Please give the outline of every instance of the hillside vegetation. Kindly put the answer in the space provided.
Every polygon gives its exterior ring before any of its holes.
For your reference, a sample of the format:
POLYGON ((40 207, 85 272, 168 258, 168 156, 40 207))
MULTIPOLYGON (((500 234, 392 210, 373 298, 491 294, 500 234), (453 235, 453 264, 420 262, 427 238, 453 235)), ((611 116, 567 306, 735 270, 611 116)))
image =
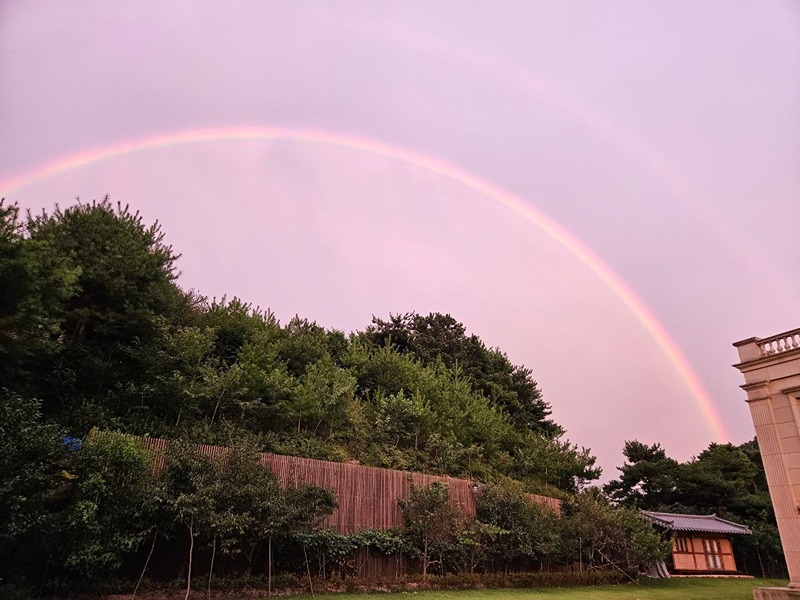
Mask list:
POLYGON ((364 464, 491 480, 501 476, 523 481, 531 491, 573 490, 600 475, 589 452, 563 440, 530 370, 512 363, 500 349, 488 347, 450 315, 412 313, 372 319, 361 332, 344 333, 297 316, 283 325, 270 313, 239 299, 210 300, 178 286, 177 255, 167 243, 158 225, 147 226, 138 214, 106 202, 78 205, 22 220, 16 207, 5 205, 0 214, 0 287, 5 291, 0 308, 0 378, 7 393, 40 400, 43 414, 69 435, 82 437, 93 427, 169 438, 187 434, 199 442, 223 442, 240 430, 258 436, 263 450, 338 461, 355 460, 364 464))
POLYGON ((748 567, 779 574, 782 564, 759 457, 752 447, 713 446, 690 465, 677 465, 658 447, 629 442, 620 480, 602 490, 585 486, 601 475, 590 452, 567 441, 529 370, 472 334, 451 315, 407 313, 372 319, 361 331, 345 333, 297 316, 283 325, 270 313, 239 299, 210 300, 178 285, 178 258, 157 224, 147 226, 137 213, 104 201, 23 217, 16 205, 0 204, 0 495, 0 596, 15 591, 83 592, 131 576, 131 564, 142 581, 154 552, 170 559, 159 578, 181 580, 189 593, 198 552, 209 591, 219 557, 227 558, 220 572, 252 583, 259 576, 269 589, 274 573, 293 582, 339 581, 359 574, 357 555, 419 566, 424 575, 463 577, 474 584, 483 576, 506 586, 509 573, 529 571, 522 581, 540 585, 631 580, 655 560, 666 558, 669 545, 633 509, 662 506, 701 511, 712 507, 746 517, 758 532, 743 556, 748 567), (286 489, 258 460, 261 451, 471 478, 485 483, 476 499, 477 515, 468 517, 451 502, 447 485, 412 486, 409 498, 398 498, 405 526, 395 531, 328 532, 319 525, 338 507, 333 491, 298 482, 286 489), (126 433, 172 440, 162 468, 155 470, 149 451, 126 433), (563 498, 562 517, 531 502, 526 491, 563 498), (200 443, 224 445, 229 451, 211 457, 197 450, 200 443))

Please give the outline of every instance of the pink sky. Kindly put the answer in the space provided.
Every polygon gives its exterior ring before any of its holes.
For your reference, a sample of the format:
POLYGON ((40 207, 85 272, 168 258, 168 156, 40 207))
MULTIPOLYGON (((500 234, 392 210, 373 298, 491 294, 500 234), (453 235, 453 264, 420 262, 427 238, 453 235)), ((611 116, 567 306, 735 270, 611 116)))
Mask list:
MULTIPOLYGON (((264 3, 48 3, 34 1, 0 6, 0 183, 63 157, 128 140, 191 129, 234 126, 305 128, 355 135, 445 161, 516 195, 579 238, 626 282, 675 339, 709 393, 733 442, 753 437, 730 342, 799 327, 800 247, 795 229, 800 217, 800 13, 795 3, 702 2, 682 5, 669 2, 505 3, 422 2, 264 3)), ((661 441, 676 458, 689 458, 713 440, 712 430, 666 354, 607 285, 553 237, 473 189, 413 165, 349 149, 300 142, 230 141, 149 150, 102 161, 0 193, 31 209, 109 194, 162 222, 168 238, 181 253, 182 284, 210 295, 237 295, 274 310, 283 321, 298 313, 328 326, 351 330, 391 311, 449 311, 484 339, 532 369, 570 440, 591 447, 611 476, 624 440, 661 441)))

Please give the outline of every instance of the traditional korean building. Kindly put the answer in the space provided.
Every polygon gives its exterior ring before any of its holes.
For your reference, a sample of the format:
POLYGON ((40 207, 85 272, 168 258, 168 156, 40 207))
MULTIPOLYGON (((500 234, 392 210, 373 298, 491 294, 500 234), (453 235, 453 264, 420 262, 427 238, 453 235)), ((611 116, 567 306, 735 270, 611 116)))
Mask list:
POLYGON ((671 560, 666 565, 670 574, 681 575, 738 574, 733 554, 732 535, 748 535, 753 532, 746 526, 722 519, 713 514, 709 516, 640 511, 641 515, 669 534, 672 546, 671 560))

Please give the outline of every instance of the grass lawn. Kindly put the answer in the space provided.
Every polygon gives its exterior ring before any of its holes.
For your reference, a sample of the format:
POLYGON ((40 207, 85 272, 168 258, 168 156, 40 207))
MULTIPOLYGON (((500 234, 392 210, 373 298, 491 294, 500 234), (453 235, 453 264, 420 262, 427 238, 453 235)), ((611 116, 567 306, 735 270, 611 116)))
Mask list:
MULTIPOLYGON (((779 587, 786 586, 788 582, 784 580, 742 579, 685 579, 651 580, 643 582, 639 585, 603 586, 584 588, 539 588, 517 589, 399 592, 396 597, 406 596, 421 600, 608 600, 751 600, 753 587, 779 587)), ((367 597, 373 598, 386 598, 387 594, 337 594, 327 598, 338 600, 363 600, 367 597)))

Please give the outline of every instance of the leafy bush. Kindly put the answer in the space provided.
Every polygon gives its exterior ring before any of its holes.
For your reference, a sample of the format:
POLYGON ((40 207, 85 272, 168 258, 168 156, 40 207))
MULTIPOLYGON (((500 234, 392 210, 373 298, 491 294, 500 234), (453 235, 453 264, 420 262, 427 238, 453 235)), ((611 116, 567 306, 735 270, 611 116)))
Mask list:
POLYGON ((147 451, 136 441, 123 435, 105 434, 93 438, 77 452, 68 505, 56 521, 54 527, 64 541, 64 565, 77 576, 89 581, 111 573, 120 566, 124 556, 137 549, 144 540, 149 528, 145 513, 152 484, 152 460, 147 451))
POLYGON ((7 583, 0 583, 0 597, 4 600, 33 600, 36 596, 33 589, 30 587, 7 583))

